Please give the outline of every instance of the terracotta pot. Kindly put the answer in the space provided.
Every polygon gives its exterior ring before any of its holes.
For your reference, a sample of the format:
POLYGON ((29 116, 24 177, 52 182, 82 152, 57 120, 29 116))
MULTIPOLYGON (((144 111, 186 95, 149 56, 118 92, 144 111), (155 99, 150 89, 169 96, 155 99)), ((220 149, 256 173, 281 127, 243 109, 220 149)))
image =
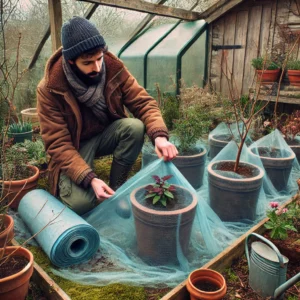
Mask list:
MULTIPOLYGON (((21 247, 12 255, 24 256, 29 261, 25 268, 19 272, 13 275, 0 279, 0 300, 21 300, 25 299, 26 295, 27 295, 29 286, 29 282, 33 272, 33 256, 30 251, 26 249, 21 247)), ((5 254, 9 254, 16 250, 19 247, 7 247, 5 250, 5 254)))
POLYGON ((287 72, 289 81, 291 85, 296 86, 300 86, 300 70, 288 70, 287 72))
POLYGON ((143 201, 145 192, 146 185, 132 191, 130 197, 135 223, 137 244, 139 256, 147 262, 151 264, 165 265, 171 263, 178 263, 177 257, 178 243, 177 239, 178 233, 178 227, 179 225, 179 240, 182 252, 185 256, 187 254, 192 226, 196 211, 197 201, 196 195, 183 187, 176 186, 176 190, 180 193, 184 203, 182 205, 179 209, 158 208, 155 206, 147 207, 143 201), (180 224, 177 223, 180 219, 180 224))
POLYGON ((39 170, 37 167, 28 165, 30 166, 27 167, 34 171, 34 175, 26 179, 9 181, 4 181, 4 193, 5 195, 9 195, 4 199, 7 199, 8 204, 9 203, 13 200, 14 200, 10 205, 11 208, 17 209, 18 206, 20 201, 26 193, 36 188, 39 176, 39 170))
POLYGON ((1 232, 0 233, 0 248, 4 247, 5 245, 9 245, 14 236, 14 221, 12 217, 6 214, 4 215, 0 215, 0 219, 4 218, 5 229, 1 232))
MULTIPOLYGON (((285 154, 284 157, 268 157, 260 155, 253 153, 254 149, 251 149, 253 155, 259 156, 265 169, 266 173, 277 191, 282 191, 286 189, 291 171, 294 159, 295 159, 295 152, 285 150, 285 154)), ((264 147, 258 147, 258 151, 263 151, 264 147)))
POLYGON ((221 299, 225 296, 227 289, 226 282, 224 278, 220 273, 213 270, 207 269, 199 269, 190 273, 187 282, 186 287, 190 294, 190 300, 217 300, 221 299), (200 284, 201 282, 205 284, 205 283, 209 283, 219 288, 215 291, 208 292, 197 288, 197 284, 200 284))
POLYGON ((254 176, 250 178, 237 178, 229 177, 219 172, 219 166, 224 163, 234 163, 234 161, 217 161, 211 162, 208 166, 209 196, 211 207, 220 218, 223 221, 232 221, 234 222, 246 219, 251 220, 255 220, 256 216, 256 209, 263 178, 264 174, 263 170, 257 166, 249 163, 240 162, 240 165, 243 165, 252 169, 254 176))
POLYGON ((280 69, 275 69, 277 70, 256 70, 257 76, 257 82, 266 83, 272 83, 277 81, 280 73, 280 69))
MULTIPOLYGON (((200 153, 193 155, 181 156, 177 156, 172 162, 193 187, 194 189, 198 189, 202 186, 203 180, 203 176, 205 168, 206 156, 207 152, 204 148, 200 153)), ((142 158, 142 166, 144 167, 158 158, 155 153, 143 153, 142 158)))

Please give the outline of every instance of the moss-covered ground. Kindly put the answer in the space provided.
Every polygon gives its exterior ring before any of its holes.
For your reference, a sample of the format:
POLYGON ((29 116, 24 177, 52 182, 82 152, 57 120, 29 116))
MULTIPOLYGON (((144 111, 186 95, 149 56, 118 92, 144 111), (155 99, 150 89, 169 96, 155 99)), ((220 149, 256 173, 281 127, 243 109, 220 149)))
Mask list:
MULTIPOLYGON (((53 274, 51 270, 52 266, 50 260, 40 247, 29 246, 30 249, 34 255, 35 260, 48 274, 64 291, 65 293, 69 295, 72 300, 80 300, 84 299, 89 300, 97 299, 114 300, 136 300, 153 300, 160 299, 163 295, 167 293, 169 289, 149 289, 141 287, 137 287, 121 284, 112 284, 107 286, 101 287, 86 285, 82 285, 62 278, 53 274)), ((112 157, 103 157, 94 161, 94 169, 96 174, 103 180, 108 183, 112 157)), ((141 166, 141 157, 140 155, 130 173, 130 177, 140 170, 141 166)), ((37 187, 47 190, 49 187, 45 176, 41 176, 37 187)), ((33 297, 29 297, 26 299, 34 299, 33 297)))

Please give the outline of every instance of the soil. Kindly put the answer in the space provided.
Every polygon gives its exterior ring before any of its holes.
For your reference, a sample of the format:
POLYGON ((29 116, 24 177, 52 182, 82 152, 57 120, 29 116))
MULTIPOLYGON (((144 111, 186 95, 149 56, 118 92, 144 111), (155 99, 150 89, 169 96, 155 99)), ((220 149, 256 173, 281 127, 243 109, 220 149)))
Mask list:
MULTIPOLYGON (((244 255, 240 260, 236 261, 232 264, 231 269, 227 270, 222 274, 225 278, 227 285, 227 293, 223 300, 234 300, 238 299, 257 300, 266 300, 271 298, 266 298, 259 296, 256 292, 252 290, 248 283, 249 274, 247 261, 244 255)), ((295 285, 289 289, 285 292, 284 299, 289 300, 295 300, 300 299, 300 287, 298 282, 298 285, 295 285)), ((287 280, 294 276, 300 272, 300 259, 296 263, 288 263, 287 274, 287 280)))
POLYGON ((283 150, 283 151, 278 150, 280 149, 275 148, 271 148, 271 149, 264 147, 259 147, 258 149, 259 155, 263 157, 280 158, 289 157, 290 155, 287 151, 283 150))
POLYGON ((270 238, 270 236, 269 232, 265 233, 264 236, 268 239, 279 249, 280 253, 284 255, 289 258, 289 262, 295 263, 299 261, 300 259, 300 234, 299 232, 289 231, 288 234, 288 239, 284 240, 275 240, 270 238))
POLYGON ((17 273, 23 269, 28 263, 29 262, 25 257, 15 255, 17 256, 12 256, 6 261, 2 263, 0 263, 0 279, 10 276, 17 273))
POLYGON ((219 290, 219 287, 216 285, 208 281, 200 281, 198 282, 194 282, 193 284, 197 289, 201 290, 201 291, 212 292, 219 290))
MULTIPOLYGON (((240 164, 240 166, 238 168, 236 173, 247 178, 249 178, 253 177, 257 175, 257 169, 252 168, 251 166, 240 164)), ((216 169, 220 171, 224 171, 233 172, 235 162, 220 162, 219 164, 218 162, 216 169)))

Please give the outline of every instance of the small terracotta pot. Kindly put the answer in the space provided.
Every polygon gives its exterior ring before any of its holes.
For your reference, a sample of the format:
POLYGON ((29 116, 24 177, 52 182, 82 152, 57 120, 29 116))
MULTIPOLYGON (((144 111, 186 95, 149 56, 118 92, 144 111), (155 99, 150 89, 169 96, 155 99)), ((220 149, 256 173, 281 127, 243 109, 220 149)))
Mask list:
POLYGON ((276 82, 278 78, 280 73, 280 69, 275 69, 277 70, 256 70, 257 74, 257 82, 266 83, 271 83, 276 82))
POLYGON ((17 209, 20 201, 26 193, 36 188, 38 182, 39 174, 39 170, 37 167, 28 165, 28 168, 32 169, 34 173, 34 175, 26 179, 11 181, 5 181, 3 182, 4 190, 4 195, 7 195, 6 199, 8 204, 12 201, 13 201, 10 205, 11 208, 17 209))
POLYGON ((296 86, 300 86, 300 70, 288 70, 287 72, 289 81, 291 85, 296 86))
POLYGON ((192 272, 191 272, 188 278, 186 286, 190 294, 190 300, 217 300, 221 299, 225 296, 227 289, 226 281, 222 275, 218 272, 213 270, 207 269, 198 269, 192 272), (195 285, 201 282, 206 282, 214 285, 219 288, 218 290, 210 292, 198 289, 195 285))
POLYGON ((1 232, 0 233, 0 248, 4 247, 5 245, 9 245, 10 241, 13 239, 14 235, 14 221, 12 217, 8 215, 0 215, 0 219, 4 218, 5 229, 1 232))
POLYGON ((10 276, 0 279, 0 300, 21 300, 25 299, 26 295, 27 295, 29 286, 29 282, 33 272, 33 257, 32 253, 28 250, 24 248, 20 247, 7 247, 5 250, 5 254, 9 254, 18 249, 13 255, 25 257, 29 261, 25 268, 19 272, 10 276))

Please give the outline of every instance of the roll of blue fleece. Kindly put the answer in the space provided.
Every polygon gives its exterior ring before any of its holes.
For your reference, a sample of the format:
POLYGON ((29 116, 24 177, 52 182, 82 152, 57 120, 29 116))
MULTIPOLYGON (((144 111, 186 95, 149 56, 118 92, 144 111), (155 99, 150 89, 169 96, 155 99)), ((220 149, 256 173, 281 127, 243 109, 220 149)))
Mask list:
POLYGON ((22 199, 19 205, 18 212, 32 234, 41 231, 35 238, 44 251, 48 256, 53 264, 59 267, 66 267, 84 262, 88 260, 95 254, 99 247, 100 243, 100 238, 98 232, 84 220, 74 212, 46 191, 37 189, 26 194, 22 199))

